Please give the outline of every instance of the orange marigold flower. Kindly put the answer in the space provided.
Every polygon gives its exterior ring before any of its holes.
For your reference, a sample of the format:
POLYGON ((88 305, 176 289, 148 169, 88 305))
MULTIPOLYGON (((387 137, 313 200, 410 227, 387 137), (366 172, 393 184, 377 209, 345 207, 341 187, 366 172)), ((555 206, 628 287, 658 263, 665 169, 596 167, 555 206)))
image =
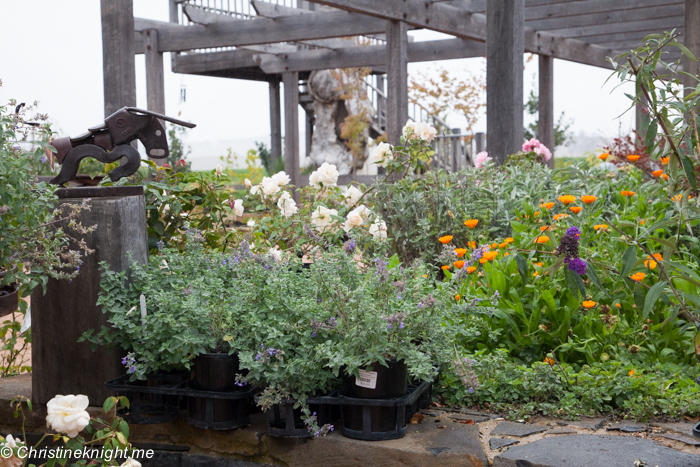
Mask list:
POLYGON ((459 301, 461 297, 458 293, 455 297, 455 300, 458 301, 459 301))
POLYGON ((662 174, 661 177, 666 181, 668 180, 669 176, 666 174, 662 174))
POLYGON ((649 268, 650 269, 655 269, 657 265, 657 261, 662 261, 663 259, 662 255, 658 253, 656 253, 651 256, 647 254, 647 258, 644 263, 645 267, 649 268))
POLYGON ((509 243, 513 243, 514 241, 515 240, 511 237, 507 237, 509 238, 504 239, 504 243, 509 244, 509 243))
POLYGON ((539 276, 539 273, 538 272, 534 272, 533 275, 533 277, 535 277, 539 276))
POLYGON ((653 171, 652 170, 652 175, 656 177, 658 177, 662 175, 663 174, 663 170, 661 169, 653 171))
POLYGON ((505 256, 509 256, 509 252, 505 252, 504 255, 505 256))
POLYGON ((465 262, 463 260, 459 260, 454 262, 454 265, 456 269, 460 269, 464 266, 465 262))
POLYGON ((621 304, 620 303, 616 303, 615 305, 617 308, 621 308, 621 304))
POLYGON ((597 200, 597 197, 592 195, 586 195, 581 197, 581 201, 586 204, 588 205, 591 204, 597 200))
POLYGON ((623 190, 622 192, 621 190, 621 195, 626 197, 630 197, 635 195, 637 193, 632 191, 623 190))
POLYGON ((557 214, 553 216, 553 218, 555 221, 560 219, 569 217, 568 214, 557 214))
POLYGON ((609 154, 607 153, 603 153, 599 155, 598 158, 604 161, 609 157, 609 154))
POLYGON ((507 243, 503 242, 505 243, 502 243, 498 245, 500 247, 498 248, 503 248, 507 247, 507 243))
POLYGON ((543 262, 534 262, 533 264, 540 267, 543 267, 543 262))
POLYGON ((453 237, 454 236, 448 235, 445 236, 441 237, 440 236, 439 240, 441 243, 446 244, 452 241, 453 237))
POLYGON ((551 226, 547 225, 548 226, 541 226, 540 229, 541 232, 547 231, 551 230, 551 226))
POLYGON ((464 256, 466 254, 467 250, 468 249, 462 248, 458 248, 454 250, 457 257, 460 258, 464 256))
POLYGON ((558 200, 561 202, 566 205, 570 204, 576 201, 577 198, 571 195, 563 195, 558 198, 558 200))
POLYGON ((468 227, 469 228, 474 229, 477 225, 479 221, 478 219, 469 219, 464 222, 464 225, 468 227))
POLYGON ((633 369, 631 370, 630 370, 628 374, 630 377, 634 375, 635 374, 635 370, 633 369))
POLYGON ((476 243, 475 241, 471 241, 470 246, 473 249, 477 248, 476 247, 476 243))
POLYGON ((638 272, 631 275, 630 278, 631 279, 635 281, 640 282, 645 278, 646 274, 642 272, 638 272))
POLYGON ((426 278, 428 277, 427 274, 424 274, 423 277, 426 278))
POLYGON ((486 259, 488 261, 490 261, 494 259, 498 256, 499 252, 497 251, 491 251, 484 253, 483 258, 484 259, 486 259))
POLYGON ((594 230, 598 231, 599 230, 606 230, 608 229, 608 225, 606 224, 600 224, 598 225, 594 225, 594 230))
POLYGON ((542 203, 538 206, 541 208, 545 208, 549 210, 552 209, 555 203, 553 202, 548 202, 546 203, 542 203))
POLYGON ((577 214, 581 212, 582 208, 581 206, 572 206, 568 208, 573 212, 577 214))
POLYGON ((628 155, 627 158, 629 161, 633 162, 637 161, 640 157, 639 155, 628 155))
POLYGON ((546 236, 539 236, 532 242, 535 243, 541 244, 549 242, 549 238, 546 236))
POLYGON ((468 266, 470 267, 466 267, 468 268, 466 269, 469 274, 473 273, 477 268, 474 266, 468 266))
POLYGON ((548 363, 551 366, 555 365, 555 363, 556 363, 554 359, 547 357, 544 359, 544 363, 548 363))
POLYGON ((596 302, 591 300, 587 300, 582 303, 583 308, 590 309, 596 306, 596 302))
POLYGON ((441 266, 441 269, 444 270, 449 270, 450 268, 450 266, 448 265, 445 265, 441 266))
POLYGON ((665 165, 669 165, 668 164, 670 160, 670 156, 666 156, 668 157, 663 157, 659 160, 665 165))
POLYGON ((498 244, 494 242, 491 246, 491 248, 495 248, 494 249, 498 247, 498 244))
POLYGON ((539 215, 540 215, 540 211, 535 211, 537 212, 534 212, 533 216, 535 217, 539 215))

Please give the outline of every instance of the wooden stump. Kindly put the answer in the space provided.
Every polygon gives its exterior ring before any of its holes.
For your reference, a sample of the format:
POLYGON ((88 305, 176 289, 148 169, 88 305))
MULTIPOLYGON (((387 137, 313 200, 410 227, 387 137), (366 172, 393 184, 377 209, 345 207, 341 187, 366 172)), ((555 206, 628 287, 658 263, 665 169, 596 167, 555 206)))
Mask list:
POLYGON ((91 405, 100 406, 111 393, 104 388, 104 383, 124 373, 124 368, 120 360, 123 355, 108 352, 100 346, 92 353, 89 343, 76 341, 86 331, 92 329, 98 330, 107 323, 107 316, 96 306, 100 285, 99 263, 105 261, 116 271, 127 270, 132 260, 145 264, 148 253, 145 201, 142 187, 82 187, 59 189, 59 203, 81 203, 84 198, 91 198, 91 210, 80 212, 80 222, 86 226, 97 225, 96 230, 85 238, 87 245, 96 251, 86 258, 80 268, 80 273, 72 282, 49 279, 45 295, 39 286, 32 295, 32 400, 36 403, 45 403, 58 394, 83 394, 88 396, 91 405))

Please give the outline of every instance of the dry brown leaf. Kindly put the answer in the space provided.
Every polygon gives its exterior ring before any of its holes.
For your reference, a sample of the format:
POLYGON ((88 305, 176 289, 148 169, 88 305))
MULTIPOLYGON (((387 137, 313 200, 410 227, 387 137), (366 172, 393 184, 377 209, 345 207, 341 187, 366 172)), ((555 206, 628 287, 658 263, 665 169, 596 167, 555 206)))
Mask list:
POLYGON ((464 424, 473 425, 476 423, 473 420, 469 419, 467 420, 458 420, 458 422, 464 424))
POLYGON ((418 412, 414 414, 409 421, 409 424, 418 424, 418 423, 423 421, 424 417, 425 416, 418 412))
POLYGON ((440 425, 435 428, 443 429, 447 427, 444 425, 440 425))
POLYGON ((697 422, 700 421, 700 416, 697 415, 693 417, 690 417, 686 415, 684 415, 684 418, 689 421, 697 422))

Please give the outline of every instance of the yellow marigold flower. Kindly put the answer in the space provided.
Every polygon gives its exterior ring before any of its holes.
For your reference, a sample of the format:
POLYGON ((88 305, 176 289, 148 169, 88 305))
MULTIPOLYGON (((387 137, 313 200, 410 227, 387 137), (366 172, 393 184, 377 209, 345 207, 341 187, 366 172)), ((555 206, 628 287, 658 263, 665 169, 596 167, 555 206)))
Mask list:
POLYGON ((541 226, 540 229, 541 232, 547 231, 551 230, 551 226, 547 225, 548 226, 541 226))
POLYGON ((470 267, 466 267, 468 268, 466 269, 469 274, 473 273, 477 268, 474 266, 468 266, 470 267))
POLYGON ((465 262, 463 260, 459 260, 454 262, 454 265, 456 269, 460 269, 464 266, 465 262))
POLYGON ((596 306, 596 302, 589 300, 587 300, 582 303, 583 308, 590 309, 596 306))
POLYGON ((557 214, 553 216, 553 218, 555 221, 563 218, 567 218, 569 217, 568 214, 557 214))
POLYGON ((509 244, 509 243, 513 243, 514 241, 515 240, 511 237, 507 237, 509 238, 504 239, 504 243, 509 244))
POLYGON ((581 201, 586 204, 589 205, 596 201, 597 199, 597 197, 592 195, 585 195, 581 197, 581 201))
POLYGON ((448 265, 445 265, 441 266, 441 269, 444 270, 449 270, 450 268, 450 266, 448 265))
POLYGON ((461 297, 458 293, 455 297, 455 300, 458 301, 459 301, 461 297))
POLYGON ((652 255, 647 255, 647 259, 645 260, 644 265, 650 269, 655 269, 658 261, 662 261, 663 259, 662 255, 658 253, 656 253, 652 255))
POLYGON ((622 192, 621 190, 621 195, 626 197, 630 197, 635 195, 637 193, 632 191, 623 190, 622 192))
POLYGON ((652 170, 652 175, 656 177, 658 177, 662 175, 663 174, 663 170, 661 169, 653 171, 652 170))
POLYGON ((582 208, 581 206, 572 206, 568 208, 573 212, 577 214, 581 212, 582 208))
POLYGON ((464 225, 468 227, 469 228, 474 229, 477 225, 479 221, 478 219, 469 219, 464 222, 464 225))
POLYGON ((460 258, 464 256, 466 254, 467 250, 468 249, 462 248, 458 248, 454 250, 457 257, 460 258))
POLYGON ((544 359, 544 363, 548 363, 551 366, 555 365, 555 363, 556 363, 554 359, 547 357, 544 359))
POLYGON ((535 243, 541 244, 549 242, 549 238, 546 236, 539 236, 532 242, 535 243))
POLYGON ((598 158, 604 161, 609 157, 609 154, 607 153, 603 153, 599 155, 598 158))
POLYGON ((447 236, 440 237, 439 240, 441 243, 446 244, 451 242, 453 238, 453 236, 449 235, 445 235, 447 236))
POLYGON ((645 278, 646 274, 642 272, 638 272, 631 275, 630 278, 631 279, 635 281, 640 282, 645 278))
POLYGON ((500 247, 498 248, 503 248, 507 247, 507 243, 504 242, 498 245, 500 247))
POLYGON ((659 160, 665 165, 669 165, 668 164, 670 160, 670 156, 666 156, 668 157, 663 157, 659 160))
POLYGON ((561 202, 566 205, 570 204, 576 201, 577 198, 571 195, 563 195, 558 198, 558 200, 561 202))
POLYGON ((636 162, 640 157, 639 155, 629 155, 628 154, 627 159, 632 162, 636 162))

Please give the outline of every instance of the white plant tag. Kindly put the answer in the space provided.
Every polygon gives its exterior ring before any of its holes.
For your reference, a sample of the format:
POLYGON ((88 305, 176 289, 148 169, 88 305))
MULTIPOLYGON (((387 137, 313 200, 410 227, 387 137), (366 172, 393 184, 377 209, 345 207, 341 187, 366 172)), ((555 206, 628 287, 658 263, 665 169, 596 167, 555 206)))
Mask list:
POLYGON ((24 334, 31 326, 31 305, 29 305, 26 312, 25 316, 20 329, 20 334, 24 334))
POLYGON ((377 376, 377 372, 371 371, 370 372, 360 369, 359 372, 359 378, 356 378, 355 382, 356 386, 372 389, 376 389, 377 376))
POLYGON ((146 299, 145 297, 142 293, 140 296, 140 310, 141 314, 142 326, 145 326, 146 322, 146 299))

